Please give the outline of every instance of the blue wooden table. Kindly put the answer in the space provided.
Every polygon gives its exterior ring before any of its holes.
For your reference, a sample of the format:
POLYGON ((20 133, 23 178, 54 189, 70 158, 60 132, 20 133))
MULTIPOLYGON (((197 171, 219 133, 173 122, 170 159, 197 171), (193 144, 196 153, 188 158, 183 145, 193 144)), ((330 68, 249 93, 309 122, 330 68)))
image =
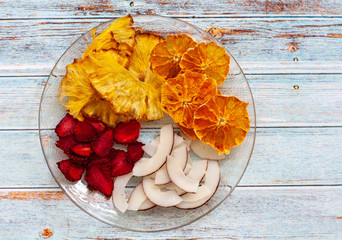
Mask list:
POLYGON ((125 1, 105 0, 0 0, 0 231, 0 239, 137 239, 260 239, 342 239, 342 0, 148 0, 125 1), (254 153, 247 171, 239 185, 230 197, 216 210, 194 223, 178 229, 159 233, 140 233, 122 230, 102 223, 89 216, 72 203, 60 190, 49 172, 41 151, 38 134, 38 112, 40 97, 49 73, 57 60, 70 44, 83 33, 102 22, 128 13, 137 14, 157 14, 180 18, 207 31, 224 44, 236 58, 245 72, 255 98, 257 115, 257 138, 254 153))

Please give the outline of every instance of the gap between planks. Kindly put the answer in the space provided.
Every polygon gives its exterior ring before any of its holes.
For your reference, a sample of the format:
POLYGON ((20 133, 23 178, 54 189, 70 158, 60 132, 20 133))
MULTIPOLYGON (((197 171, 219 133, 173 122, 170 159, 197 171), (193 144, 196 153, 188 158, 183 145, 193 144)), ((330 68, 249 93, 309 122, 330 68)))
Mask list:
MULTIPOLYGON (((296 19, 300 18, 303 19, 308 18, 313 19, 311 18, 317 19, 338 18, 342 18, 342 15, 278 15, 252 14, 230 15, 228 14, 210 15, 165 15, 155 14, 156 16, 160 16, 172 18, 183 18, 187 19, 189 18, 196 19, 196 18, 200 19, 204 18, 209 19, 218 19, 220 18, 237 19, 241 18, 246 19, 254 19, 258 18, 265 19, 277 19, 282 18, 291 19, 295 18, 296 19)), ((75 20, 94 19, 109 20, 114 18, 118 18, 124 16, 128 14, 132 14, 132 16, 137 15, 141 15, 128 12, 124 14, 117 14, 110 17, 92 16, 68 17, 51 17, 53 18, 45 17, 34 17, 12 18, 0 17, 0 21, 15 21, 36 20, 75 20)))
MULTIPOLYGON (((246 189, 255 191, 262 190, 282 189, 305 190, 315 189, 320 188, 331 189, 335 189, 339 191, 342 190, 342 184, 336 184, 326 185, 322 184, 324 185, 264 185, 252 186, 244 185, 246 186, 241 186, 237 185, 235 189, 246 189)), ((0 187, 0 192, 16 191, 19 192, 62 192, 62 189, 58 187, 35 187, 29 186, 31 187, 0 187)))
MULTIPOLYGON (((239 62, 239 66, 240 65, 245 75, 290 75, 297 74, 295 75, 332 74, 342 74, 342 61, 324 61, 320 62, 316 61, 301 61, 297 62, 293 61, 283 62, 256 62, 239 62)), ((53 68, 53 64, 49 64, 45 65, 41 64, 20 64, 16 65, 12 64, 0 64, 0 77, 44 77, 49 76, 53 68)))

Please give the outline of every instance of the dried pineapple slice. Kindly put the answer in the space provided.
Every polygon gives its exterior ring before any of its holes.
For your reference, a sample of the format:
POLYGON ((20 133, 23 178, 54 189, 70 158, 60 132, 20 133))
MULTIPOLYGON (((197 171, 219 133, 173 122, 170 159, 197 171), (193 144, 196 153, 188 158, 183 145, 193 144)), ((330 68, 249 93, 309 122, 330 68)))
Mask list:
POLYGON ((100 120, 105 123, 111 126, 115 126, 118 120, 118 117, 114 112, 111 107, 111 106, 107 101, 103 100, 98 100, 94 98, 91 102, 90 102, 82 109, 82 113, 86 116, 100 120))
POLYGON ((133 53, 131 56, 130 60, 129 71, 133 73, 140 81, 145 81, 147 70, 151 68, 150 67, 151 64, 149 60, 151 56, 151 54, 154 48, 158 43, 164 39, 163 37, 149 33, 139 33, 141 34, 136 34, 135 38, 136 42, 133 53))
MULTIPOLYGON (((62 80, 59 89, 58 99, 61 104, 66 107, 67 111, 72 115, 80 120, 83 120, 83 116, 81 111, 88 103, 92 102, 91 106, 88 113, 86 112, 88 116, 94 111, 98 113, 100 110, 93 110, 94 106, 94 101, 101 99, 94 88, 92 88, 90 83, 89 78, 96 73, 97 69, 101 66, 112 66, 115 62, 123 65, 128 62, 128 58, 120 55, 118 51, 112 49, 107 51, 102 51, 96 52, 82 59, 77 59, 71 64, 67 65, 67 74, 62 80)), ((108 124, 113 125, 114 119, 117 116, 108 117, 108 124)), ((110 111, 103 110, 107 115, 110 111)), ((103 103, 98 107, 103 109, 103 103)))
POLYGON ((83 117, 81 113, 82 108, 88 103, 90 102, 96 92, 91 86, 89 80, 87 71, 83 68, 81 63, 83 61, 75 59, 74 63, 67 65, 67 72, 65 76, 62 80, 59 87, 58 97, 58 101, 64 106, 65 106, 68 112, 79 120, 83 120, 83 117))
POLYGON ((159 119, 163 117, 163 113, 160 100, 160 93, 152 86, 143 82, 139 81, 139 79, 126 69, 117 63, 113 63, 110 67, 107 66, 100 68, 92 75, 90 80, 93 87, 104 99, 110 102, 115 113, 126 115, 139 121, 150 121, 159 119))
POLYGON ((89 46, 84 53, 82 57, 83 58, 95 52, 102 50, 116 49, 119 50, 122 56, 131 56, 135 42, 134 38, 135 36, 135 31, 132 26, 133 24, 133 19, 131 15, 127 15, 118 19, 112 23, 109 27, 98 35, 89 46))

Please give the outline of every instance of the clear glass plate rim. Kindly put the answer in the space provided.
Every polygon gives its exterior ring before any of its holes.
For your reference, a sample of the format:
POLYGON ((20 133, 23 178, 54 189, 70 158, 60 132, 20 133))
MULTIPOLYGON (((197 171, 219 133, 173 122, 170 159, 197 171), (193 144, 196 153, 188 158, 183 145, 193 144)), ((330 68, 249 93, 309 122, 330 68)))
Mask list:
MULTIPOLYGON (((211 212, 219 206, 229 197, 241 180, 245 173, 249 164, 254 148, 255 144, 256 134, 256 114, 254 98, 251 89, 243 71, 238 63, 233 56, 226 47, 224 47, 227 52, 229 52, 231 58, 233 58, 242 74, 247 85, 253 107, 253 111, 254 117, 253 121, 254 123, 252 127, 254 131, 252 142, 252 146, 250 151, 249 156, 243 171, 235 186, 232 186, 228 194, 220 201, 216 203, 217 204, 200 216, 194 217, 191 221, 177 225, 168 228, 158 229, 138 229, 128 228, 122 225, 119 225, 97 216, 91 213, 77 203, 77 202, 73 197, 69 195, 65 188, 57 179, 49 165, 43 145, 42 138, 42 131, 47 129, 41 129, 41 112, 42 104, 45 92, 48 85, 48 82, 54 70, 60 61, 73 45, 78 41, 85 35, 92 30, 89 30, 84 33, 73 42, 65 51, 57 61, 50 73, 47 81, 43 89, 39 105, 38 120, 39 137, 40 143, 44 157, 46 163, 48 167, 51 174, 58 185, 62 190, 67 197, 77 206, 89 215, 102 222, 108 224, 112 226, 126 230, 140 232, 155 232, 166 231, 182 227, 192 223, 203 217, 211 212)), ((201 33, 204 33, 210 39, 216 43, 222 44, 215 39, 209 34, 198 27, 190 23, 184 21, 177 18, 172 18, 164 16, 156 15, 132 15, 133 19, 136 17, 140 17, 163 18, 167 20, 173 19, 183 23, 184 24, 189 25, 201 33)), ((119 17, 116 17, 101 23, 96 26, 99 26, 108 23, 117 19, 119 17)))

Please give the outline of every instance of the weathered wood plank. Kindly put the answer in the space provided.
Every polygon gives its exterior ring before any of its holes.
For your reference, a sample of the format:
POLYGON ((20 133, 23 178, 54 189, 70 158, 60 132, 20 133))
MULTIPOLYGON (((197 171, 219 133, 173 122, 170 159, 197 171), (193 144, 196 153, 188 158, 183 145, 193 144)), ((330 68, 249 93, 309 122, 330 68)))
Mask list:
POLYGON ((215 210, 194 223, 178 229, 164 232, 149 233, 133 232, 124 230, 107 225, 96 220, 80 210, 59 191, 46 191, 42 192, 22 190, 18 191, 0 190, 0 203, 1 207, 0 222, 1 234, 4 239, 43 239, 44 235, 52 235, 51 239, 162 239, 260 239, 342 239, 342 210, 341 205, 342 191, 341 187, 288 187, 266 188, 239 188, 234 191, 232 195, 215 210))
MULTIPOLYGON (((266 72, 270 68, 270 72, 290 73, 294 72, 311 73, 313 69, 323 72, 341 72, 342 58, 340 47, 342 43, 342 25, 340 19, 328 18, 312 19, 280 18, 221 18, 208 18, 204 19, 182 19, 209 32, 218 39, 228 48, 238 61, 248 63, 248 73, 260 73, 261 69, 266 72), (293 61, 296 58, 301 62, 315 61, 313 64, 295 65, 293 61), (324 70, 331 60, 330 68, 324 70), (284 66, 284 62, 289 63, 290 67, 284 66), (273 63, 280 68, 276 71, 273 63), (326 60, 324 66, 318 65, 326 60)), ((36 66, 40 69, 50 69, 67 48, 74 41, 83 33, 107 19, 86 19, 84 20, 26 20, 0 21, 0 72, 5 75, 15 74, 16 69, 20 69, 22 75, 26 68, 28 68, 27 74, 36 74, 30 70, 36 66)))
MULTIPOLYGON (((262 128, 257 130, 257 137, 254 152, 248 168, 240 184, 241 186, 276 185, 301 185, 342 184, 342 171, 341 167, 342 145, 342 128, 272 128, 266 129, 262 128)), ((45 162, 40 146, 38 132, 36 131, 0 131, 0 150, 2 167, 0 169, 0 188, 23 187, 58 187, 51 175, 45 162)), ((141 141, 147 141, 157 134, 152 130, 143 130, 145 138, 141 141)))
POLYGON ((197 1, 191 0, 187 1, 179 0, 161 0, 157 1, 145 0, 137 0, 133 1, 129 0, 122 1, 108 0, 98 0, 94 1, 78 0, 69 1, 65 0, 53 0, 49 1, 37 0, 32 1, 26 0, 16 2, 9 0, 3 0, 1 3, 0 18, 49 18, 53 17, 58 18, 91 17, 105 17, 120 16, 127 13, 140 14, 154 14, 174 16, 217 16, 222 15, 231 16, 258 15, 262 14, 266 15, 308 15, 312 16, 333 15, 342 15, 342 5, 340 1, 332 0, 255 0, 219 0, 197 1))
MULTIPOLYGON (((251 75, 247 77, 254 96, 257 115, 257 127, 273 126, 342 126, 342 83, 340 80, 342 75, 251 75), (298 89, 294 88, 297 84, 298 89)), ((46 77, 0 77, 0 129, 38 129, 38 113, 41 94, 47 79, 46 77)))
MULTIPOLYGON (((262 61, 254 62, 246 62, 240 61, 239 63, 245 74, 312 74, 342 74, 342 61, 305 61, 297 62, 299 61, 285 62, 266 62, 268 61, 260 62, 262 61)), ((53 68, 55 63, 40 64, 28 64, 4 64, 0 65, 0 77, 19 76, 48 76, 53 68)))

